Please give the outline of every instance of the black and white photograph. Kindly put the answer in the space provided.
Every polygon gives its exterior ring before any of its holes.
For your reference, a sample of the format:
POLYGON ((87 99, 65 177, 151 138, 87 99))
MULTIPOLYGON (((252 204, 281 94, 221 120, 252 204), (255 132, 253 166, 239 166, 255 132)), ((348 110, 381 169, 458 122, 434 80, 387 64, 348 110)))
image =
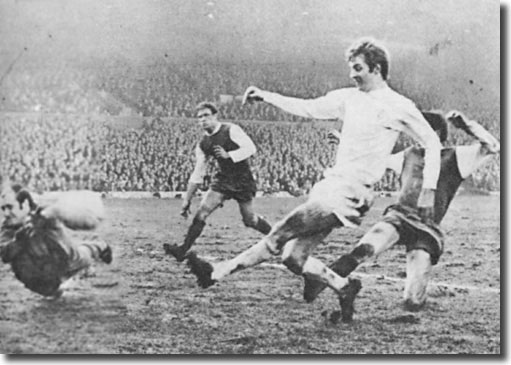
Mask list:
POLYGON ((506 315, 501 299, 501 284, 505 284, 505 254, 501 259, 501 124, 507 123, 500 92, 505 96, 501 30, 506 29, 507 5, 489 0, 0 0, 0 351, 8 360, 20 355, 172 355, 176 360, 222 354, 249 359, 258 355, 301 355, 335 360, 400 355, 421 359, 434 355, 482 355, 489 360, 502 358, 506 351, 500 340, 506 315))

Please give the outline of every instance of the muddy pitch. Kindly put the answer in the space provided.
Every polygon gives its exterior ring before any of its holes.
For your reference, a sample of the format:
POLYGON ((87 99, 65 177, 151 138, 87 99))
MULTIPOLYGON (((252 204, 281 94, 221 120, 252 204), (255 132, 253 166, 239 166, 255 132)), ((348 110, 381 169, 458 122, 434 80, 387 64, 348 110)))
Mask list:
MULTIPOLYGON (((184 263, 177 263, 163 252, 162 243, 180 243, 190 222, 179 216, 181 201, 172 199, 106 199, 110 220, 101 229, 101 234, 114 248, 114 262, 110 265, 97 265, 94 276, 71 281, 62 299, 51 301, 30 292, 15 280, 9 266, 0 265, 0 349, 2 353, 19 354, 366 354, 500 354, 500 198, 496 196, 477 196, 459 195, 453 202, 442 224, 446 234, 445 252, 434 270, 427 306, 418 313, 405 312, 401 307, 405 270, 405 247, 396 247, 358 269, 358 277, 362 279, 363 287, 356 302, 356 311, 353 324, 331 323, 339 307, 333 291, 327 290, 312 304, 306 304, 302 298, 302 279, 283 268, 278 259, 234 275, 206 290, 200 289, 184 263)), ((236 204, 232 200, 214 214, 194 247, 199 255, 213 259, 230 258, 258 241, 260 234, 243 226, 236 204)), ((375 222, 391 199, 380 198, 370 212, 360 229, 337 229, 329 237, 328 243, 320 246, 314 255, 328 263, 351 248, 369 226, 375 222)), ((254 204, 258 212, 274 222, 304 200, 293 198, 258 198, 254 204)), ((192 208, 196 208, 199 199, 195 198, 192 208)))

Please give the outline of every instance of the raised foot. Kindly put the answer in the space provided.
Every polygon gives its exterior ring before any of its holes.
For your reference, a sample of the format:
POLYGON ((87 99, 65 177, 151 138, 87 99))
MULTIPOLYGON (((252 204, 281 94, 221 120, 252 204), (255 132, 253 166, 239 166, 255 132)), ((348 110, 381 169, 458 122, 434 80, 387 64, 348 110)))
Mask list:
POLYGON ((467 120, 465 116, 461 112, 454 110, 452 110, 446 114, 446 119, 451 123, 457 128, 465 130, 469 129, 468 128, 467 120))

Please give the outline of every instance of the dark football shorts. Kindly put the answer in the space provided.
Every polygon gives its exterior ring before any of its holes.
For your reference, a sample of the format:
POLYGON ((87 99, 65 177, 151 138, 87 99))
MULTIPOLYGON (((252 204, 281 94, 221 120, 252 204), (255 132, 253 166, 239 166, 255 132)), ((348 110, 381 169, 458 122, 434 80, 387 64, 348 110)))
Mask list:
POLYGON ((398 205, 394 205, 388 207, 385 211, 382 221, 390 224, 394 226, 398 232, 400 237, 397 243, 405 245, 407 252, 418 249, 422 249, 430 254, 432 265, 436 265, 443 251, 444 242, 443 235, 439 228, 436 224, 427 224, 421 221, 416 212, 398 205))
POLYGON ((252 174, 234 175, 215 174, 210 185, 210 189, 224 195, 226 200, 230 199, 234 199, 238 202, 243 203, 251 201, 256 195, 257 187, 252 174))

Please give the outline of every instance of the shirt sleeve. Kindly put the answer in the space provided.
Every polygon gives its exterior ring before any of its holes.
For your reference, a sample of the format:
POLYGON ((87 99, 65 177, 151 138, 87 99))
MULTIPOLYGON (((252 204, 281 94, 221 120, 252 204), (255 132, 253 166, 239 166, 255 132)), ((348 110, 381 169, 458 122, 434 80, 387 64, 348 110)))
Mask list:
POLYGON ((230 126, 229 132, 231 140, 236 143, 239 147, 238 149, 228 152, 229 156, 231 157, 232 161, 236 163, 244 160, 248 158, 253 155, 256 151, 256 147, 255 145, 248 135, 244 132, 242 128, 234 124, 230 126))
POLYGON ((265 102, 269 103, 281 109, 286 112, 302 117, 318 119, 343 119, 344 115, 344 100, 346 99, 347 89, 340 89, 332 91, 321 97, 313 99, 303 99, 285 96, 275 93, 265 91, 262 96, 265 102))
POLYGON ((425 148, 425 164, 423 172, 424 179, 423 184, 423 189, 436 189, 440 171, 441 155, 441 150, 442 146, 438 136, 423 117, 421 112, 420 112, 411 101, 405 106, 403 114, 401 112, 400 121, 404 124, 403 131, 404 132, 413 138, 425 148))
POLYGON ((189 183, 202 184, 207 168, 207 158, 198 143, 195 149, 196 162, 195 167, 189 179, 189 183))

